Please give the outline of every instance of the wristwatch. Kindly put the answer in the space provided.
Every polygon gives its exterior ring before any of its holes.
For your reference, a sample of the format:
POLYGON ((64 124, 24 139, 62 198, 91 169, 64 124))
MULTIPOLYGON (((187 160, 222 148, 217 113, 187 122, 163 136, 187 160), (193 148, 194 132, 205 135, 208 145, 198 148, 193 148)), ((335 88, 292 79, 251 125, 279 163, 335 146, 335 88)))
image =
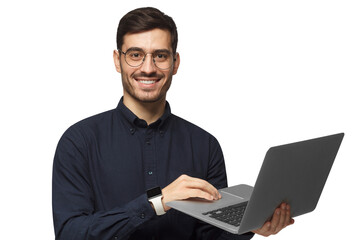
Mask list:
POLYGON ((153 206, 155 211, 158 216, 161 215, 165 214, 165 212, 162 203, 162 192, 160 187, 157 187, 147 190, 147 193, 148 201, 152 203, 153 206))

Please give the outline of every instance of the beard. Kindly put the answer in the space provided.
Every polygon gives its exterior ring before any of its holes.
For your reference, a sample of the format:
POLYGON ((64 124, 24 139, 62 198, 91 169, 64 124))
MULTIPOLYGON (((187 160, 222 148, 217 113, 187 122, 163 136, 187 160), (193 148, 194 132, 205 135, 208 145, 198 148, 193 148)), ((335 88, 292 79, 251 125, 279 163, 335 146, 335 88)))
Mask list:
MULTIPOLYGON (((168 76, 166 80, 164 74, 159 74, 155 72, 150 74, 143 73, 143 72, 139 73, 135 73, 129 76, 121 70, 122 82, 123 88, 125 93, 135 100, 139 102, 146 103, 154 103, 163 100, 165 100, 167 92, 171 86, 172 80, 172 75, 173 71, 170 71, 168 76), (164 81, 166 82, 162 85, 158 86, 155 90, 151 89, 140 89, 133 85, 132 83, 136 84, 136 78, 142 78, 140 77, 160 79, 159 82, 164 81)), ((160 83, 155 83, 158 84, 160 83)))

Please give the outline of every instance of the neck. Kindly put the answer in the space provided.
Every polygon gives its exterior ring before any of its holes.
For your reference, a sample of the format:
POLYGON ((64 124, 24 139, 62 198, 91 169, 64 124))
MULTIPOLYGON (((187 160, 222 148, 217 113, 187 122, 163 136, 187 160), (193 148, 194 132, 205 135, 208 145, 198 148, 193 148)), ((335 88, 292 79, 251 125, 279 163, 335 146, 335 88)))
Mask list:
POLYGON ((124 93, 123 101, 124 105, 134 113, 137 117, 146 121, 148 125, 158 120, 163 114, 165 110, 166 101, 165 97, 155 102, 144 102, 133 98, 127 94, 124 93))

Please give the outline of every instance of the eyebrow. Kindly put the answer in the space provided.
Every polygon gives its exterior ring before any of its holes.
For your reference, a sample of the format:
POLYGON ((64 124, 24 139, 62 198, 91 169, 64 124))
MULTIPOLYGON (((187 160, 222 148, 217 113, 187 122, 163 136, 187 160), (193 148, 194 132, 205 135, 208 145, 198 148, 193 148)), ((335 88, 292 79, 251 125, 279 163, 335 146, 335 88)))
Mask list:
MULTIPOLYGON (((145 52, 144 49, 137 47, 132 47, 128 48, 125 52, 132 51, 141 51, 145 52)), ((167 49, 156 49, 152 52, 154 53, 159 52, 164 52, 171 53, 171 51, 167 49)))
POLYGON ((128 48, 125 52, 132 51, 145 51, 143 49, 136 47, 132 47, 128 48))

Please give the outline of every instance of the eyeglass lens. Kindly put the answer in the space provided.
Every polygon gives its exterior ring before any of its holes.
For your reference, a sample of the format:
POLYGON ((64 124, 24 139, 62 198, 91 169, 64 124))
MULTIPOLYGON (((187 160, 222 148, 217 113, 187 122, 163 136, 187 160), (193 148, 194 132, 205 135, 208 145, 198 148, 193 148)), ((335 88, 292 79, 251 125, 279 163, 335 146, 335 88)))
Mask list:
MULTIPOLYGON (((167 69, 171 67, 172 63, 173 60, 170 52, 166 50, 157 50, 151 54, 152 56, 153 61, 156 66, 161 69, 167 69)), ((133 67, 137 67, 141 65, 145 60, 145 58, 147 55, 143 50, 137 49, 129 49, 125 54, 125 59, 128 64, 129 65, 133 67)))

